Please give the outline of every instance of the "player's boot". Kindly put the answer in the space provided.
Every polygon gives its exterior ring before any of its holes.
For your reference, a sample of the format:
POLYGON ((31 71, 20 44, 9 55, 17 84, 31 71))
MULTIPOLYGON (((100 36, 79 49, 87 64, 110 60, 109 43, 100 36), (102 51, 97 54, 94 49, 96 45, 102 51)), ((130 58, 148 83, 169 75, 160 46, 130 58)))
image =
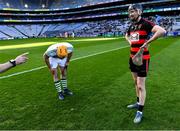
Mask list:
POLYGON ((139 107, 138 103, 134 103, 136 104, 131 104, 126 107, 129 109, 138 109, 138 105, 139 107))
POLYGON ((72 96, 70 95, 74 95, 72 94, 74 93, 67 88, 65 89, 64 90, 64 94, 72 96))
POLYGON ((137 124, 141 122, 143 117, 143 113, 139 111, 138 112, 137 110, 136 115, 134 119, 134 123, 135 123, 137 124))
POLYGON ((60 92, 58 93, 58 97, 60 100, 64 100, 64 96, 62 92, 60 92))

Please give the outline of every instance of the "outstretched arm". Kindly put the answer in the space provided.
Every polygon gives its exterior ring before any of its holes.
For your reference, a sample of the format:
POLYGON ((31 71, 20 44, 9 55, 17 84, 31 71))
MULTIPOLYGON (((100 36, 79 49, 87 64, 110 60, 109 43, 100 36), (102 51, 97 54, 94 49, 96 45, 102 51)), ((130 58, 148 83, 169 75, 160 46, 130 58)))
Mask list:
POLYGON ((4 72, 8 70, 17 65, 19 65, 26 62, 28 59, 27 55, 30 54, 28 52, 23 54, 22 54, 16 57, 15 59, 5 63, 1 64, 0 65, 0 73, 4 72))
POLYGON ((13 65, 9 62, 5 62, 7 63, 0 64, 0 73, 4 72, 13 67, 13 65))

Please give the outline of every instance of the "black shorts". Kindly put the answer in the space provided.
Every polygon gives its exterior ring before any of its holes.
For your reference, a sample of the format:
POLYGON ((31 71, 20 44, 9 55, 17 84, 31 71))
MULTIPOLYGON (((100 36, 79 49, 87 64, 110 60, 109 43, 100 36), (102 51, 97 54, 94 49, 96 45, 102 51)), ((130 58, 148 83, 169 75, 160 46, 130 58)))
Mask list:
POLYGON ((133 72, 137 73, 137 76, 140 77, 146 77, 147 75, 147 71, 148 73, 150 59, 146 60, 143 60, 143 65, 139 66, 135 65, 132 61, 132 58, 130 58, 129 61, 129 67, 132 73, 133 72))

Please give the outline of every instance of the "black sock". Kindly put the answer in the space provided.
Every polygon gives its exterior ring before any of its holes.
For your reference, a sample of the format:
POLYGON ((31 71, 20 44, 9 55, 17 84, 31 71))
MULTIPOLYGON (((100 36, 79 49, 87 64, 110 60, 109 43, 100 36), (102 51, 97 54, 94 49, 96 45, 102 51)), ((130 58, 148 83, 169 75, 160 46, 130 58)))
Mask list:
POLYGON ((139 97, 137 97, 137 101, 139 104, 139 97))
POLYGON ((144 107, 144 105, 139 105, 138 107, 138 111, 142 112, 144 107))

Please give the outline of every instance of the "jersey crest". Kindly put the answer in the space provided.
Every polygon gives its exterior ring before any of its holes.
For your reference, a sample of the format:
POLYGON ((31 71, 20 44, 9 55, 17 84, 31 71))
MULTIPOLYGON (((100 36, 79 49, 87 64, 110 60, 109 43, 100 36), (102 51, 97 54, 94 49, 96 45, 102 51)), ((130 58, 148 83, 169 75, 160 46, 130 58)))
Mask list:
POLYGON ((130 36, 130 40, 134 42, 135 41, 139 41, 139 33, 137 32, 133 32, 135 33, 131 33, 130 36))

